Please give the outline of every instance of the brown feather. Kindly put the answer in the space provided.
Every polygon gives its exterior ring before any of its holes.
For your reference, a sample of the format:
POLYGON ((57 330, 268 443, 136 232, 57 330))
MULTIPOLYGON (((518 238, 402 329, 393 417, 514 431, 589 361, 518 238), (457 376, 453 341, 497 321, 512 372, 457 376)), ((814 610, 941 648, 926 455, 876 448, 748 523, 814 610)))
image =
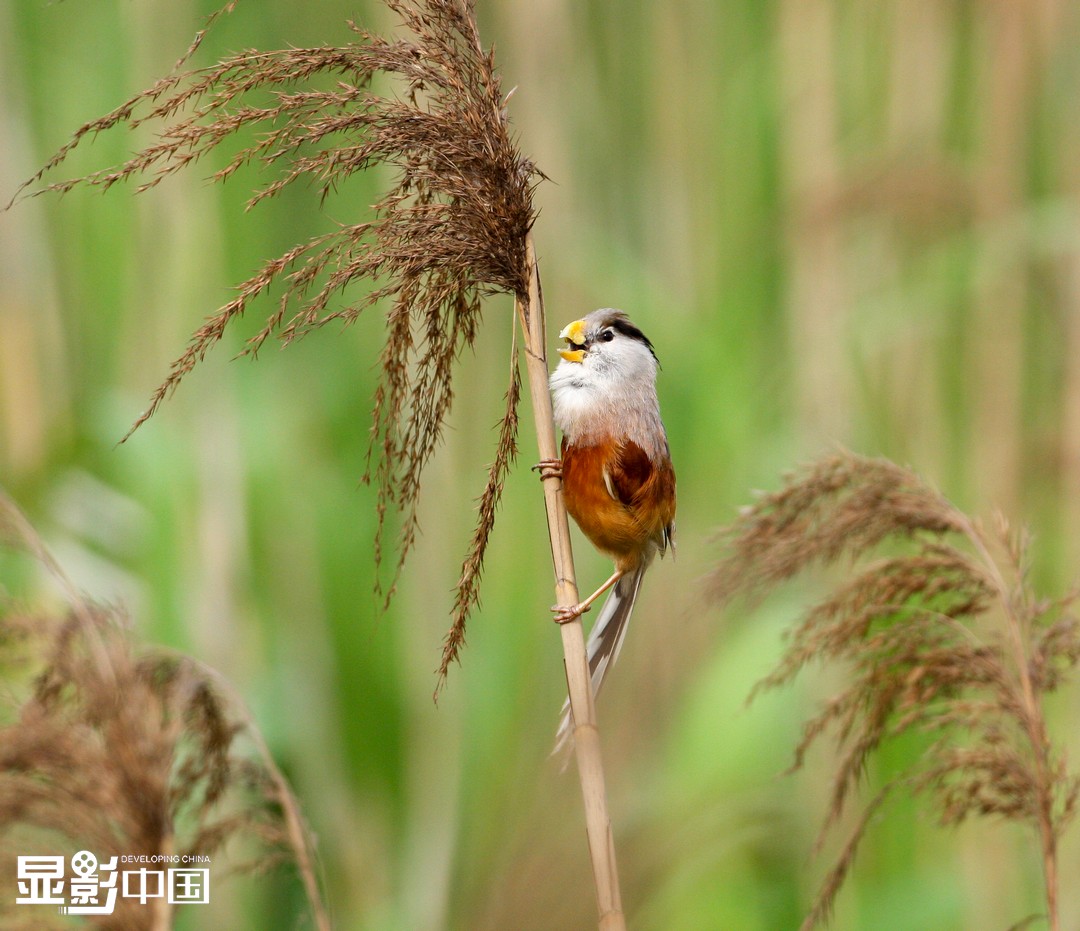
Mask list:
POLYGON ((564 498, 568 512, 597 549, 610 556, 621 571, 632 571, 650 556, 650 541, 662 552, 672 537, 675 508, 675 476, 669 460, 656 463, 634 442, 609 439, 590 445, 569 444, 564 438, 562 452, 564 498))

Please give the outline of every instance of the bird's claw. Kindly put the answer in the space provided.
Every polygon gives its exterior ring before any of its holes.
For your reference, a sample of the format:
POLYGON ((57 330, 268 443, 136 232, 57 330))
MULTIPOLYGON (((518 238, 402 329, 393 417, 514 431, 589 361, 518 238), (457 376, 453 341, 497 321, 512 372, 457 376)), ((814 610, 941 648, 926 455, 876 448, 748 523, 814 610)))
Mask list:
POLYGON ((541 481, 551 478, 562 479, 562 463, 560 459, 543 459, 531 468, 532 470, 540 472, 539 476, 541 481))
POLYGON ((553 621, 557 624, 561 625, 572 622, 580 617, 591 609, 591 605, 583 603, 567 606, 562 606, 556 605, 551 607, 551 610, 554 614, 553 621))

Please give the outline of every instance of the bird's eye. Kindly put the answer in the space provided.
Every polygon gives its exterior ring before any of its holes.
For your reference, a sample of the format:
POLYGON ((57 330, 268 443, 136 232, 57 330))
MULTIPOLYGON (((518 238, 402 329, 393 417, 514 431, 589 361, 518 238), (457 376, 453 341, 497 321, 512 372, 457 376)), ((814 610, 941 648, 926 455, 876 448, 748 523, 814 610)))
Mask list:
POLYGON ((614 332, 609 329, 601 332, 599 339, 604 342, 611 342, 614 338, 614 332))

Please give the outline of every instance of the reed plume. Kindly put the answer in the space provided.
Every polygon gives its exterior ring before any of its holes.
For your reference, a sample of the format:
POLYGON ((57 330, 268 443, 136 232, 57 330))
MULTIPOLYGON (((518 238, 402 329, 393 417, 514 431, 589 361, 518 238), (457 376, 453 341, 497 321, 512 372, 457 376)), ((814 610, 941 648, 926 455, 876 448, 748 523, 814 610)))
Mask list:
POLYGON ((1029 825, 1037 838, 1043 868, 1046 916, 1052 930, 1059 927, 1057 855, 1059 838, 1075 814, 1080 783, 1050 736, 1043 700, 1067 681, 1080 659, 1080 624, 1071 610, 1077 594, 1049 600, 1035 595, 1029 580, 1029 539, 999 519, 990 530, 964 514, 910 471, 889 462, 842 453, 819 461, 790 477, 781 491, 763 496, 722 533, 726 554, 709 579, 710 596, 722 605, 737 597, 756 598, 808 568, 855 560, 855 565, 825 598, 808 610, 792 632, 780 664, 754 690, 786 685, 812 660, 839 662, 849 673, 848 685, 805 723, 792 768, 801 766, 810 747, 828 734, 836 742, 837 761, 819 843, 838 823, 872 755, 887 742, 909 732, 927 735, 926 751, 870 800, 821 887, 802 928, 809 929, 827 919, 873 813, 901 786, 930 801, 942 825, 956 825, 970 817, 991 815, 1029 825))
MULTIPOLYGON (((204 39, 200 31, 175 70, 103 117, 85 124, 15 195, 135 182, 139 193, 188 168, 239 135, 241 147, 210 175, 226 182, 248 163, 261 163, 274 179, 251 193, 249 209, 303 180, 313 186, 320 202, 356 173, 378 166, 391 168, 397 181, 373 208, 373 219, 347 224, 288 249, 238 286, 236 296, 199 327, 131 429, 142 425, 255 301, 276 293, 276 307, 247 342, 246 353, 254 355, 272 335, 286 345, 335 319, 347 324, 378 302, 388 306, 365 478, 378 484, 375 565, 381 564, 388 512, 400 518, 394 581, 382 592, 388 600, 417 534, 417 507, 423 472, 436 448, 453 399, 454 362, 476 340, 484 297, 511 294, 521 327, 541 459, 558 456, 548 393, 543 302, 531 236, 534 186, 544 177, 519 151, 511 136, 494 56, 479 41, 473 0, 386 0, 409 34, 389 41, 349 23, 357 39, 343 46, 245 52, 199 70, 181 71, 204 39), (120 165, 81 177, 45 183, 76 147, 101 131, 159 124, 157 140, 120 165), (398 88, 397 96, 381 96, 370 90, 376 74, 386 77, 398 88), (332 309, 331 300, 351 295, 344 308, 332 309)), ((601 929, 624 927, 584 639, 580 619, 560 626, 601 929)), ((511 341, 506 407, 479 504, 477 523, 462 568, 436 682, 436 695, 464 643, 467 618, 478 602, 483 561, 506 476, 515 457, 521 385, 515 339, 511 341)), ((544 490, 559 606, 578 602, 566 515, 557 481, 546 480, 544 490)), ((233 9, 233 0, 209 21, 233 9)))
MULTIPOLYGON (((273 179, 252 191, 249 209, 302 181, 321 203, 353 175, 379 165, 391 169, 397 181, 372 208, 373 218, 342 225, 282 252, 237 286, 235 296, 196 330, 130 430, 142 425, 258 298, 273 297, 273 309, 242 352, 253 356, 272 335, 286 345, 335 319, 349 325, 370 306, 386 303, 386 336, 380 356, 381 378, 374 397, 366 480, 378 486, 375 558, 381 564, 387 516, 395 511, 400 520, 393 580, 382 594, 389 599, 418 531, 417 510, 423 472, 436 448, 453 400, 454 362, 476 339, 484 297, 499 292, 522 297, 529 291, 525 241, 534 219, 532 192, 541 174, 518 150, 510 133, 494 57, 479 41, 472 0, 387 0, 409 37, 386 39, 349 24, 357 40, 342 46, 242 52, 204 69, 171 72, 103 117, 85 124, 15 195, 135 182, 138 193, 153 188, 175 172, 189 169, 236 136, 246 140, 209 177, 224 183, 250 162, 261 164, 273 179), (102 131, 157 125, 157 140, 119 165, 77 178, 45 183, 77 146, 102 131), (375 75, 389 76, 400 93, 382 97, 370 89, 375 75), (331 306, 343 294, 344 306, 331 306)), ((440 684, 464 641, 465 623, 478 598, 483 560, 507 472, 516 454, 517 404, 521 389, 513 346, 506 409, 480 499, 478 522, 463 563, 439 674, 440 684)), ((177 65, 183 67, 202 42, 203 29, 177 65)), ((233 5, 215 12, 206 28, 233 5)))
MULTIPOLYGON (((0 543, 32 555, 62 587, 67 603, 63 611, 32 610, 6 600, 0 603, 0 659, 21 674, 8 676, 0 722, 0 855, 6 874, 13 877, 18 854, 89 850, 103 862, 114 856, 209 856, 216 862, 234 859, 237 843, 251 858, 230 868, 265 870, 284 859, 294 860, 306 891, 315 928, 330 929, 313 867, 313 844, 294 796, 268 752, 255 724, 222 676, 186 656, 138 644, 122 612, 89 601, 76 590, 13 503, 0 490, 0 543)), ((172 928, 176 909, 163 898, 140 899, 120 896, 100 926, 125 931, 172 928)), ((229 874, 219 866, 210 871, 215 884, 229 874)), ((47 920, 37 908, 32 926, 42 928, 47 920)))

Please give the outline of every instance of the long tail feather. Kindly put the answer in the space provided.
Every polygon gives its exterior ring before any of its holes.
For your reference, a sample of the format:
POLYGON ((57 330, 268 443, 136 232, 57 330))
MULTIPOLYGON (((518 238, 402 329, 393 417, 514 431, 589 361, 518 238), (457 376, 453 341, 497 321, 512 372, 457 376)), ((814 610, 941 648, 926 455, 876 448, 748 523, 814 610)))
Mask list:
MULTIPOLYGON (((630 617, 639 592, 646 567, 644 562, 636 571, 621 578, 612 589, 590 634, 587 646, 587 652, 594 697, 598 696, 607 673, 616 661, 624 641, 630 617)), ((556 735, 556 742, 553 755, 561 754, 570 744, 572 737, 572 718, 568 698, 563 705, 560 723, 556 735)))

